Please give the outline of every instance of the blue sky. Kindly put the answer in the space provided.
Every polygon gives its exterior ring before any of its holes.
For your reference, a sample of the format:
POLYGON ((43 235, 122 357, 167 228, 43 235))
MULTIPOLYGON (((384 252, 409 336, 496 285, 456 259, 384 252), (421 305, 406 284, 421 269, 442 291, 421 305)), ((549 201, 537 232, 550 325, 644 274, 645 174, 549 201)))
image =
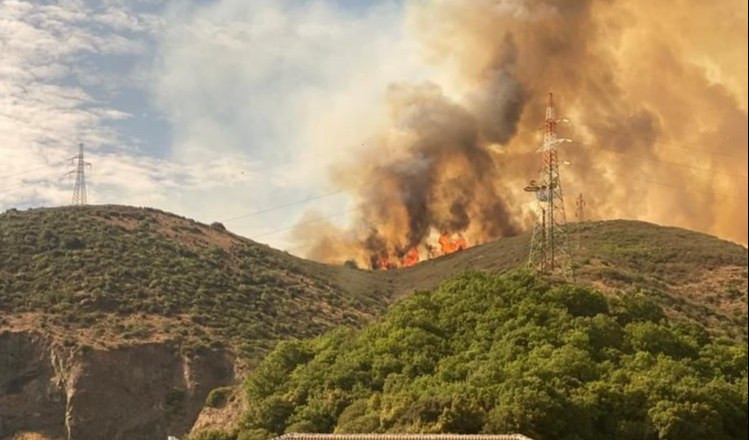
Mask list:
POLYGON ((312 1, 232 0, 165 2, 160 0, 46 1, 0 0, 0 139, 0 209, 66 205, 72 194, 72 181, 59 178, 70 168, 63 160, 75 154, 77 143, 83 142, 93 166, 89 176, 89 202, 153 206, 203 221, 226 221, 229 228, 245 236, 262 235, 263 241, 287 248, 286 233, 267 233, 294 224, 304 213, 314 209, 327 215, 346 211, 348 202, 343 193, 255 215, 246 214, 330 192, 329 169, 332 162, 355 152, 377 115, 376 102, 390 81, 420 79, 424 72, 402 37, 403 5, 397 1, 312 1), (349 114, 360 113, 359 122, 351 124, 349 114))

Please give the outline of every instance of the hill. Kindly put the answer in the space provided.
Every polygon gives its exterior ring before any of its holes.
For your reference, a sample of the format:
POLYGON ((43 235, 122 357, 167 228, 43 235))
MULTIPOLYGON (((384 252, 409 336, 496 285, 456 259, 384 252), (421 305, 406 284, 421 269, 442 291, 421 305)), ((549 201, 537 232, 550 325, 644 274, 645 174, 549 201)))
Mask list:
MULTIPOLYGON (((401 270, 375 272, 307 261, 230 233, 220 224, 208 225, 153 209, 112 206, 88 206, 10 211, 0 214, 0 413, 8 414, 0 425, 0 437, 25 428, 55 435, 71 431, 75 438, 159 438, 168 433, 180 434, 191 427, 210 390, 234 383, 281 339, 313 337, 337 326, 358 327, 376 318, 395 300, 415 290, 431 289, 467 269, 501 273, 526 263, 529 235, 502 239, 401 270), (119 400, 128 410, 103 410, 119 400), (117 426, 105 421, 112 419, 125 420, 117 426), (55 382, 54 393, 47 387, 55 382)), ((575 280, 614 296, 636 290, 655 300, 673 319, 702 324, 710 333, 746 339, 747 249, 703 234, 639 222, 611 221, 580 224, 575 280)))
MULTIPOLYGON (((44 312, 50 325, 93 329, 98 339, 140 338, 182 328, 180 337, 197 345, 237 343, 245 357, 250 359, 270 348, 278 338, 311 336, 331 326, 360 324, 378 313, 395 298, 415 289, 433 288, 460 271, 472 269, 502 272, 526 263, 528 234, 495 241, 403 270, 375 272, 321 264, 293 256, 228 232, 220 224, 208 225, 156 210, 114 206, 91 206, 9 211, 0 215, 0 311, 14 315, 44 312), (107 323, 110 318, 122 321, 122 316, 139 316, 137 322, 107 323)), ((747 248, 700 233, 630 221, 607 221, 580 224, 576 241, 576 280, 610 291, 640 289, 656 296, 669 313, 707 324, 712 330, 733 333, 746 326, 747 248)))
POLYGON ((612 299, 592 289, 553 283, 522 272, 501 276, 469 272, 431 292, 418 292, 393 307, 381 320, 358 331, 342 329, 312 340, 283 342, 254 370, 246 384, 249 407, 238 432, 221 438, 263 439, 289 432, 398 432, 497 433, 520 432, 536 439, 739 439, 747 437, 747 344, 724 338, 712 338, 703 326, 668 319, 656 302, 638 293, 612 299))
MULTIPOLYGON (((749 260, 746 247, 701 233, 637 221, 623 220, 612 220, 570 224, 572 250, 574 255, 575 283, 598 288, 606 294, 616 295, 622 292, 640 291, 655 299, 668 315, 680 319, 704 324, 711 332, 747 339, 747 267, 749 260)), ((527 259, 530 235, 525 234, 480 245, 455 254, 422 263, 414 267, 394 273, 392 282, 398 295, 408 289, 433 289, 454 275, 466 270, 479 270, 499 273, 524 265, 527 259)))
POLYGON ((92 345, 108 341, 141 340, 153 337, 177 337, 191 347, 235 345, 246 359, 253 359, 279 339, 314 335, 331 326, 356 324, 369 318, 386 304, 387 294, 370 281, 372 273, 357 271, 349 274, 344 283, 336 281, 338 273, 351 271, 302 260, 227 232, 219 223, 211 226, 155 210, 112 206, 89 206, 6 212, 0 216, 0 310, 6 313, 6 320, 16 320, 19 315, 30 321, 42 314, 44 326, 86 331, 80 337, 92 345))
POLYGON ((0 438, 26 430, 53 438, 98 439, 161 439, 190 430, 210 390, 231 384, 280 339, 311 336, 338 325, 360 325, 385 307, 389 299, 369 273, 308 262, 229 233, 220 224, 206 225, 155 210, 113 206, 90 206, 4 212, 0 220, 0 438))

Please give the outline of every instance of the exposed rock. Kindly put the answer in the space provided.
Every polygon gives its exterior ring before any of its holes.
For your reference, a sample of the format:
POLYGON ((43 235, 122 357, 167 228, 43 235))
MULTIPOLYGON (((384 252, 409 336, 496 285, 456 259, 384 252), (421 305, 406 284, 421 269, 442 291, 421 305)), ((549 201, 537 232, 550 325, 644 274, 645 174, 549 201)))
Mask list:
POLYGON ((195 433, 209 429, 229 431, 236 427, 247 408, 246 396, 243 387, 238 386, 233 389, 227 401, 223 406, 216 408, 205 406, 198 416, 190 432, 195 433))
POLYGON ((63 382, 64 373, 58 370, 62 363, 57 361, 59 354, 58 350, 42 337, 34 333, 0 332, 0 438, 6 438, 19 431, 30 430, 55 438, 62 437, 66 411, 66 391, 63 382))
POLYGON ((181 353, 181 346, 174 341, 137 343, 110 348, 85 349, 66 347, 35 332, 2 331, 0 335, 0 439, 33 433, 47 438, 85 440, 163 440, 168 435, 181 435, 189 431, 199 413, 210 390, 234 382, 233 357, 224 350, 208 350, 187 356, 181 353))

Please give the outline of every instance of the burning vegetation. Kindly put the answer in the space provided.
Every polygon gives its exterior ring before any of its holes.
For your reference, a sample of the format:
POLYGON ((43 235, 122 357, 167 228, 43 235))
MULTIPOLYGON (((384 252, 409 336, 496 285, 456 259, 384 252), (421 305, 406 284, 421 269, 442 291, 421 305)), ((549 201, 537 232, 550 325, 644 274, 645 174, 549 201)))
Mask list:
POLYGON ((385 270, 399 268, 406 268, 414 265, 424 260, 430 259, 438 256, 447 255, 468 248, 469 246, 466 240, 458 233, 452 238, 446 234, 441 234, 437 240, 436 244, 427 241, 420 247, 412 247, 401 255, 395 254, 391 254, 384 249, 378 254, 373 254, 370 260, 371 268, 377 270, 385 270))

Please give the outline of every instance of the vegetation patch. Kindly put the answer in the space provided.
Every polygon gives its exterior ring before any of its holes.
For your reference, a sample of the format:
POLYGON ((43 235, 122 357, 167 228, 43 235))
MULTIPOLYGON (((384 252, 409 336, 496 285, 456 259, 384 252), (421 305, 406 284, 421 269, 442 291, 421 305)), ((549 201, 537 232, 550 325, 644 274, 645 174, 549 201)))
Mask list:
POLYGON ((279 340, 291 337, 311 337, 338 325, 357 325, 386 306, 388 299, 375 289, 353 291, 330 283, 324 272, 315 274, 296 259, 268 247, 230 234, 219 223, 210 226, 155 210, 112 206, 87 206, 7 212, 0 214, 0 314, 43 313, 48 326, 71 334, 83 329, 94 331, 100 339, 138 341, 162 335, 181 340, 186 351, 198 351, 224 345, 233 346, 245 359, 257 359, 279 340), (165 325, 159 328, 152 325, 156 320, 128 320, 133 316, 162 317, 165 325))
POLYGON ((248 439, 296 431, 319 432, 379 432, 522 433, 537 439, 735 439, 747 437, 747 346, 727 339, 712 337, 703 326, 669 320, 661 307, 640 294, 609 298, 594 290, 568 285, 554 285, 524 273, 499 276, 471 273, 459 277, 434 291, 417 293, 392 308, 381 321, 359 331, 342 329, 311 340, 283 342, 263 361, 245 383, 249 407, 237 435, 248 439))
POLYGON ((221 408, 225 406, 233 390, 233 387, 226 386, 228 387, 221 387, 211 390, 206 399, 205 406, 212 408, 221 408))

